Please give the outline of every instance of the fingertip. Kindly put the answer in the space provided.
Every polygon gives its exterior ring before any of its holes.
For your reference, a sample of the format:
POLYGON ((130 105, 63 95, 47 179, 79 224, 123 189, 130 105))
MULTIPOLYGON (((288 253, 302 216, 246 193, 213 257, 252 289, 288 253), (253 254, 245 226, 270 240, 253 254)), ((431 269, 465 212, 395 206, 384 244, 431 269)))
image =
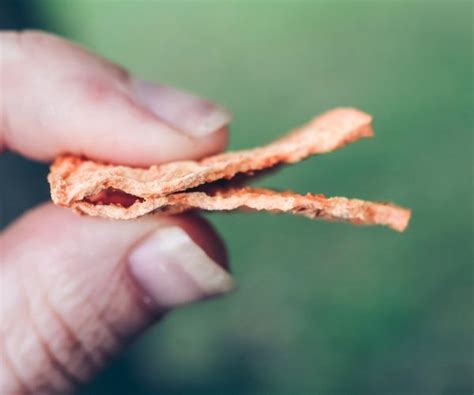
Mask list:
POLYGON ((213 133, 222 127, 229 124, 233 115, 222 106, 189 92, 166 85, 143 80, 135 77, 130 77, 128 85, 130 89, 130 93, 135 102, 164 122, 174 128, 191 137, 196 138, 202 137, 213 133))
MULTIPOLYGON (((10 226, 14 232, 6 231, 4 236, 14 235, 15 239, 25 241, 32 238, 45 244, 54 243, 61 247, 63 240, 73 244, 75 250, 80 250, 82 245, 89 245, 102 254, 107 250, 110 255, 121 254, 128 249, 127 244, 133 245, 134 240, 139 240, 161 228, 179 227, 190 237, 195 244, 205 252, 207 256, 224 269, 229 270, 229 264, 227 251, 224 241, 209 221, 196 214, 188 214, 168 216, 158 215, 149 215, 133 220, 114 220, 78 215, 69 210, 55 205, 50 202, 45 202, 27 212, 10 226), (111 238, 117 241, 113 246, 108 242, 111 238)), ((15 244, 14 239, 10 243, 15 244)))
POLYGON ((181 305, 219 295, 231 291, 234 287, 234 281, 224 266, 220 240, 216 242, 215 233, 203 228, 202 224, 188 220, 184 224, 175 219, 173 224, 157 228, 133 248, 128 256, 128 269, 139 290, 143 293, 145 302, 151 306, 159 313, 181 305))
POLYGON ((207 220, 196 214, 186 214, 173 217, 173 221, 177 223, 190 237, 191 239, 205 251, 208 256, 229 272, 230 268, 227 249, 223 240, 212 224, 207 220))
POLYGON ((202 152, 196 159, 198 159, 224 151, 227 147, 229 140, 229 127, 230 126, 226 125, 221 127, 211 134, 201 138, 203 140, 203 144, 204 148, 202 152))

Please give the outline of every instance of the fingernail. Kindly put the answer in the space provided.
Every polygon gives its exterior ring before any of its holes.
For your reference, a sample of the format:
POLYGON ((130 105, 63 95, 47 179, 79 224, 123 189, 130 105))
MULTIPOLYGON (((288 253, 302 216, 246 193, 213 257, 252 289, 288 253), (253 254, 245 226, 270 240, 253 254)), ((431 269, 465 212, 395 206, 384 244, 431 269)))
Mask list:
POLYGON ((132 87, 135 100, 171 126, 193 137, 201 137, 213 133, 229 123, 231 119, 231 115, 229 111, 215 104, 186 92, 165 85, 157 84, 139 79, 132 79, 132 87))
POLYGON ((227 292, 233 289, 234 283, 229 273, 215 262, 190 238, 186 232, 179 227, 169 227, 157 230, 136 247, 129 256, 129 271, 137 284, 159 309, 166 309, 227 292))

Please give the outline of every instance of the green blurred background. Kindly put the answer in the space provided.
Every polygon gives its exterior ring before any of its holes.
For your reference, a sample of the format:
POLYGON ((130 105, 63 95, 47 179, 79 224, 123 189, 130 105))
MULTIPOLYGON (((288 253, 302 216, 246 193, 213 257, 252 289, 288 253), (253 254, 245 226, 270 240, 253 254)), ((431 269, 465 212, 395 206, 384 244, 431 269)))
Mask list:
MULTIPOLYGON (((142 77, 185 88, 224 104, 234 112, 230 149, 244 148, 264 143, 322 111, 340 105, 356 106, 374 115, 376 137, 284 169, 257 182, 261 185, 281 189, 393 201, 413 209, 413 220, 407 232, 401 235, 382 228, 365 228, 308 221, 303 218, 262 214, 207 214, 226 240, 239 290, 226 298, 183 308, 144 335, 88 387, 81 394, 467 394, 473 392, 473 200, 472 191, 473 25, 472 1, 418 2, 373 1, 369 2, 143 1, 7 1, 3 7, 3 25, 13 27, 40 27, 68 37, 125 66, 142 77)), ((27 163, 10 154, 1 159, 13 179, 3 197, 3 226, 33 202, 47 197, 46 167, 27 163), (36 189, 36 195, 25 196, 25 188, 36 189)))

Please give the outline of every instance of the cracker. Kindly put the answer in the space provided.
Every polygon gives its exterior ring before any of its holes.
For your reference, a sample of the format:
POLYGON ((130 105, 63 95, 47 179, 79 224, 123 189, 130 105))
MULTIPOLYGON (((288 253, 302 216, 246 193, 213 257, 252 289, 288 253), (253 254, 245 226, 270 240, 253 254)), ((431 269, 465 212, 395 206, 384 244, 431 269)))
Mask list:
POLYGON ((219 180, 231 179, 240 172, 248 174, 284 163, 295 163, 311 155, 329 152, 361 138, 373 136, 370 116, 358 110, 349 108, 338 108, 315 118, 306 125, 263 147, 220 154, 197 161, 178 161, 144 169, 106 164, 71 155, 60 156, 53 164, 48 178, 54 203, 74 209, 80 213, 118 219, 132 219, 151 212, 158 212, 174 214, 193 209, 224 211, 240 209, 262 210, 274 212, 286 212, 307 217, 358 224, 378 224, 388 226, 397 231, 403 231, 409 222, 410 211, 388 203, 379 203, 341 197, 326 198, 322 195, 308 194, 304 195, 245 187, 223 187, 218 185, 219 180))

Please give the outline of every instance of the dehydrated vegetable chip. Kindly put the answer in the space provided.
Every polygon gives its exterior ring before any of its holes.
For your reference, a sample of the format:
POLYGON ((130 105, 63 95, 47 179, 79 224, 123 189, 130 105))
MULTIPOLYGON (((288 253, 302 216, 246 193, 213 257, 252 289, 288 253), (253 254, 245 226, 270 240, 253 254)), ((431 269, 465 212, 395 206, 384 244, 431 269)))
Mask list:
POLYGON ((284 163, 294 163, 314 154, 330 152, 360 138, 372 136, 371 117, 363 112, 349 108, 340 108, 328 112, 314 119, 306 125, 265 146, 247 150, 229 152, 209 157, 199 161, 178 161, 144 169, 106 164, 70 155, 60 156, 52 166, 49 177, 52 199, 57 204, 72 208, 81 213, 119 219, 130 219, 152 212, 163 212, 174 213, 196 208, 207 210, 231 210, 243 208, 276 212, 288 212, 314 218, 344 221, 359 224, 382 224, 401 232, 406 226, 410 216, 409 210, 385 203, 366 202, 361 200, 341 198, 325 198, 320 195, 300 195, 288 192, 281 193, 263 189, 239 188, 213 186, 206 191, 206 186, 219 180, 232 178, 239 173, 250 173, 284 163))

